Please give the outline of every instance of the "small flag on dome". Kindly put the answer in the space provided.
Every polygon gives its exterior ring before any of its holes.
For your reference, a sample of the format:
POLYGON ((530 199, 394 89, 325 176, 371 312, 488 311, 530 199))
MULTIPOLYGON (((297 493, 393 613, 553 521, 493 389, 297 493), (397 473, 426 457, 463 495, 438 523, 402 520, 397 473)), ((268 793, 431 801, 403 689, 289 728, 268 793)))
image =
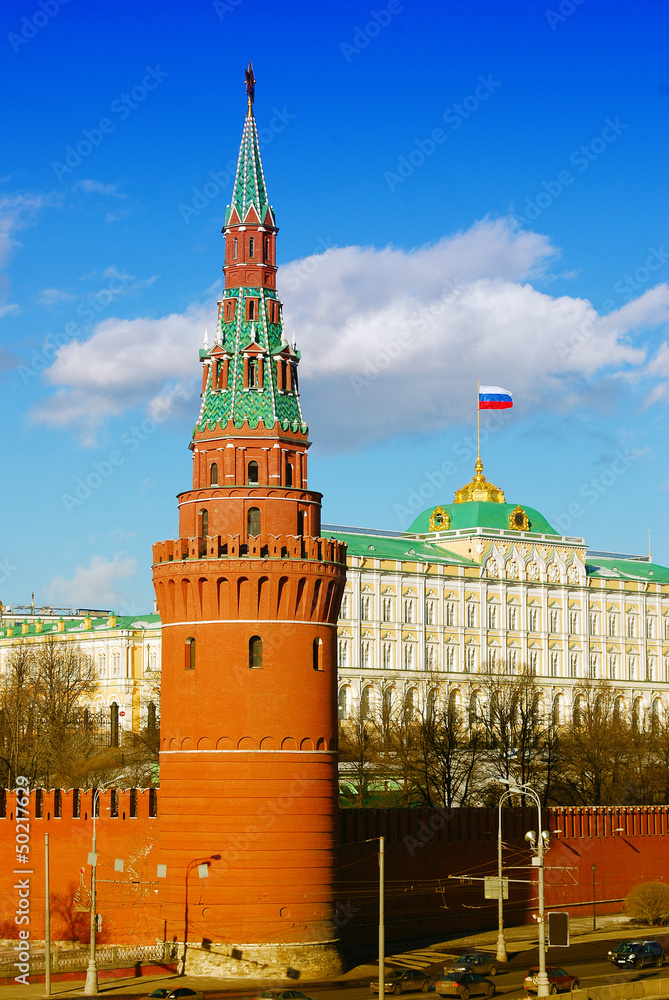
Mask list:
POLYGON ((484 409, 503 409, 513 407, 513 400, 512 393, 508 390, 498 386, 479 386, 479 402, 478 406, 479 410, 484 409))

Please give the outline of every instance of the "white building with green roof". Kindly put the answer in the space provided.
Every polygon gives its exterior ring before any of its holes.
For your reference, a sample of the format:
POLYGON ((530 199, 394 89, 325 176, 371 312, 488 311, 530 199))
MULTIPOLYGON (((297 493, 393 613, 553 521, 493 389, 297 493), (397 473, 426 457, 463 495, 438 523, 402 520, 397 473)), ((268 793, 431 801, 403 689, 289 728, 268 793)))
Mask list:
POLYGON ((339 715, 343 720, 360 711, 366 716, 404 705, 415 713, 451 704, 463 711, 478 708, 484 696, 482 673, 516 673, 525 667, 534 671, 544 711, 565 722, 573 712, 582 680, 607 678, 615 691, 617 710, 640 715, 665 713, 669 691, 669 569, 652 563, 649 557, 588 551, 583 538, 561 535, 534 507, 506 502, 503 492, 485 480, 479 460, 473 481, 457 491, 454 503, 437 505, 420 513, 405 533, 328 525, 323 530, 348 544, 347 585, 339 623, 339 715))

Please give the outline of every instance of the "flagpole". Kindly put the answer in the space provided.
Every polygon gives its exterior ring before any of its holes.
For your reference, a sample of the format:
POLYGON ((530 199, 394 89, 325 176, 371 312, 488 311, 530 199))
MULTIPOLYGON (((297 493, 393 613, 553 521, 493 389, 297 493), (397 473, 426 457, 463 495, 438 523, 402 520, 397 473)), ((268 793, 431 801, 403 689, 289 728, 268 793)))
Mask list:
POLYGON ((477 379, 477 456, 480 461, 480 379, 477 379))

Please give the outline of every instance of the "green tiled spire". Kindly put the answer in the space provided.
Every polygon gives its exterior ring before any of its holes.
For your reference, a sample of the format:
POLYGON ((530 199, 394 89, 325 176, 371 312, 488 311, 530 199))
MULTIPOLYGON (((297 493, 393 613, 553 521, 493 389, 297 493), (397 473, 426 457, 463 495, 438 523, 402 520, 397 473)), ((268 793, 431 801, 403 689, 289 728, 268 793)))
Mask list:
POLYGON ((282 428, 308 433, 302 416, 298 393, 291 388, 290 369, 296 369, 301 354, 285 340, 279 300, 276 291, 265 288, 240 287, 226 290, 222 301, 221 319, 213 346, 206 345, 200 353, 201 360, 209 362, 206 385, 196 430, 225 426, 231 419, 235 427, 242 427, 245 421, 255 428, 261 420, 269 430, 278 423, 282 428), (263 371, 263 387, 244 388, 244 356, 257 360, 257 379, 261 360, 263 371), (212 384, 215 366, 223 364, 226 357, 229 364, 228 387, 219 389, 212 384), (258 318, 252 322, 244 318, 248 313, 246 302, 251 297, 258 303, 258 318), (282 362, 286 374, 284 387, 280 389, 277 361, 282 362), (225 321, 229 302, 234 305, 234 320, 225 321), (274 322, 270 322, 270 314, 276 317, 274 322))
POLYGON ((245 120, 231 204, 227 208, 225 221, 227 226, 234 208, 240 221, 245 221, 249 208, 253 205, 258 215, 259 221, 263 222, 270 207, 268 200, 261 160, 257 128, 252 109, 250 106, 245 120))

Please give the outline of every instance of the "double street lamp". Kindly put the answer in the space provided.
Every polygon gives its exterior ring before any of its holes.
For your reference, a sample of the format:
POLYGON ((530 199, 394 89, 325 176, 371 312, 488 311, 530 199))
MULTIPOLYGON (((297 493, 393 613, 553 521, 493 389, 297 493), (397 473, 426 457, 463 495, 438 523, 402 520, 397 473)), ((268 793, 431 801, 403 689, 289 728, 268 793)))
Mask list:
POLYGON ((532 849, 536 852, 532 858, 532 865, 538 869, 538 911, 539 961, 539 973, 537 979, 537 997, 549 996, 549 985, 546 969, 546 949, 544 907, 544 855, 548 847, 550 836, 549 832, 542 829, 542 814, 541 801, 536 791, 526 783, 514 784, 507 779, 502 779, 502 783, 510 786, 499 801, 499 825, 498 858, 500 877, 500 895, 499 902, 500 924, 500 935, 498 935, 498 956, 499 958, 500 939, 504 943, 501 919, 502 897, 501 886, 501 807, 504 797, 510 794, 528 795, 537 806, 538 820, 538 834, 529 830, 524 837, 531 845, 532 849))
POLYGON ((98 994, 98 971, 96 961, 96 932, 97 928, 96 899, 96 868, 97 864, 96 841, 96 816, 100 793, 104 786, 95 789, 93 794, 92 807, 93 831, 91 852, 89 856, 89 862, 91 866, 91 889, 90 912, 90 940, 89 961, 87 969, 84 993, 88 996, 98 994))

